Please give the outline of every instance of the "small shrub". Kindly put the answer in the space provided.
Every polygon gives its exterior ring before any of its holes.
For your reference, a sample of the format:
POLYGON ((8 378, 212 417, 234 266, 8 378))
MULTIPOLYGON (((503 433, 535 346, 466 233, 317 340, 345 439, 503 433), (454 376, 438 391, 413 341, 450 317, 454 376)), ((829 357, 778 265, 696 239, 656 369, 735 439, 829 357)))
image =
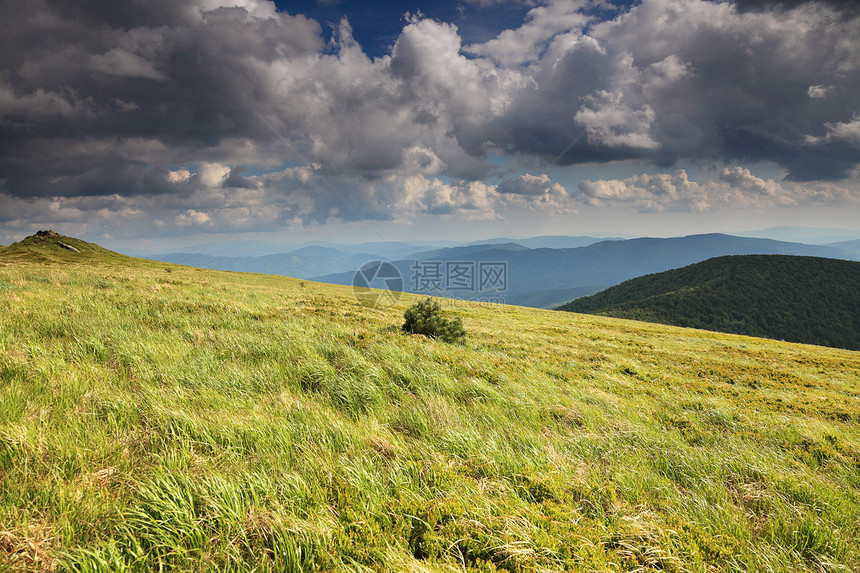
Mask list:
POLYGON ((440 304, 429 297, 414 303, 404 314, 405 321, 402 328, 404 332, 412 334, 419 334, 451 343, 462 342, 466 335, 465 331, 459 318, 447 319, 442 316, 440 304))

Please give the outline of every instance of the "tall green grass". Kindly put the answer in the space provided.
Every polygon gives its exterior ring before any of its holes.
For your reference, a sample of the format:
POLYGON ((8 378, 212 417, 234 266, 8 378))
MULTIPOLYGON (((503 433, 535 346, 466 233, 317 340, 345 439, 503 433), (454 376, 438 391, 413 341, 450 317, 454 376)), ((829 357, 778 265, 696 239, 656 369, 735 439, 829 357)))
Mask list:
POLYGON ((207 271, 130 259, 77 244, 81 256, 40 246, 0 254, 0 570, 19 571, 625 571, 853 571, 860 567, 860 353, 564 313, 458 303, 445 312, 462 320, 469 335, 464 346, 400 333, 408 295, 394 308, 375 310, 358 305, 349 289, 276 277, 207 271))

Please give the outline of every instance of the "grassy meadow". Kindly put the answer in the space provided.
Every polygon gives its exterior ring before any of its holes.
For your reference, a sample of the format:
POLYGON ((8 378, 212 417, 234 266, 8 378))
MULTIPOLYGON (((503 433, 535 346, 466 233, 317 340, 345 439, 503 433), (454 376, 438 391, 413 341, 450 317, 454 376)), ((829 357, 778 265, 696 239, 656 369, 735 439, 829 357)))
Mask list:
POLYGON ((860 571, 860 353, 571 313, 450 302, 445 312, 461 318, 468 333, 466 344, 450 344, 400 332, 410 295, 388 309, 360 306, 349 288, 278 277, 202 270, 128 258, 79 241, 61 239, 82 252, 74 253, 46 237, 0 249, 0 571, 144 572, 391 571, 860 571))

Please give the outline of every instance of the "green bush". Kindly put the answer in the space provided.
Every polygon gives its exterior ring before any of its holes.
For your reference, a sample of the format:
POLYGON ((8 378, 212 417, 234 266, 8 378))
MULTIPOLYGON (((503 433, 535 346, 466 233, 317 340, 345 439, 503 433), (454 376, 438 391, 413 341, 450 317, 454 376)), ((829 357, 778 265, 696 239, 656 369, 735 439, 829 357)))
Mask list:
POLYGON ((423 335, 451 343, 462 342, 466 335, 460 318, 447 319, 442 316, 440 303, 428 297, 423 300, 415 302, 404 314, 405 321, 402 328, 406 333, 423 335))

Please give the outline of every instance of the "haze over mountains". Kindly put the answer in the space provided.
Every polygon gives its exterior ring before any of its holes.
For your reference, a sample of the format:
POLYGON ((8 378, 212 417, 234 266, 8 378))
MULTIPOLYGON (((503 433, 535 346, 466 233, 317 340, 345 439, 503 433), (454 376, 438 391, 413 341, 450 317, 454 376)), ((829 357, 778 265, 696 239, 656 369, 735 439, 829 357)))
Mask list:
MULTIPOLYGON (((212 242, 186 250, 146 255, 151 259, 211 269, 277 274, 307 279, 340 272, 354 272, 364 263, 375 260, 403 260, 413 258, 419 253, 426 253, 464 245, 451 241, 434 241, 390 242, 374 242, 350 244, 320 242, 306 245, 292 246, 281 245, 281 251, 272 251, 278 247, 258 241, 212 242)), ((470 243, 466 246, 479 246, 482 251, 488 246, 515 242, 523 248, 572 248, 586 246, 607 239, 585 236, 542 236, 525 239, 499 238, 481 242, 470 243)))
POLYGON ((827 245, 810 244, 719 234, 704 234, 672 238, 603 239, 592 237, 540 237, 516 240, 505 238, 495 239, 483 244, 452 245, 443 243, 366 243, 358 245, 309 245, 284 253, 261 256, 215 256, 210 254, 178 253, 155 255, 153 259, 210 269, 277 274, 335 284, 352 285, 357 269, 367 262, 377 260, 391 261, 403 277, 404 291, 471 300, 490 300, 525 306, 550 308, 642 275, 683 267, 715 257, 727 255, 766 254, 800 255, 853 260, 860 259, 860 241, 848 241, 827 245), (504 284, 481 288, 480 265, 482 264, 503 264, 506 271, 504 284), (446 284, 445 270, 459 264, 469 265, 475 284, 465 287, 446 284), (426 279, 427 268, 443 273, 430 289, 426 279))
POLYGON ((849 229, 793 226, 779 226, 755 231, 730 233, 737 236, 771 239, 790 242, 797 242, 809 244, 829 244, 860 239, 860 231, 849 229))

